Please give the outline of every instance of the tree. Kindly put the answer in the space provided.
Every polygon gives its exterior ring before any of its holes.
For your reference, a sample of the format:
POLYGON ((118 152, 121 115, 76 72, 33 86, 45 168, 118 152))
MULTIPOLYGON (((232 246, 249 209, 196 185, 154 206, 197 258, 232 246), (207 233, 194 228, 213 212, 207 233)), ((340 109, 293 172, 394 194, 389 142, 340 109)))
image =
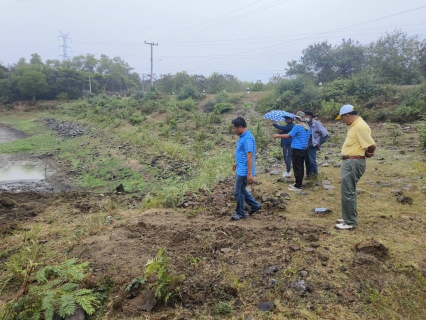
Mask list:
POLYGON ((16 83, 19 90, 23 96, 30 96, 35 100, 37 96, 42 94, 48 91, 48 84, 46 80, 46 75, 44 74, 39 66, 31 65, 23 65, 15 68, 14 80, 16 83))
POLYGON ((419 83, 421 79, 420 65, 418 60, 419 54, 420 43, 417 36, 409 36, 405 33, 399 30, 395 30, 392 34, 388 33, 377 41, 370 44, 368 48, 368 64, 374 68, 375 72, 389 83, 403 85, 407 85, 419 83))
POLYGON ((356 42, 351 39, 347 40, 343 39, 341 44, 335 48, 334 57, 335 64, 336 68, 336 76, 346 79, 349 79, 352 75, 360 73, 366 64, 366 49, 358 42, 356 42))
POLYGON ((6 103, 7 103, 11 102, 13 97, 12 88, 12 83, 10 77, 10 71, 4 66, 3 66, 0 61, 0 101, 6 103))

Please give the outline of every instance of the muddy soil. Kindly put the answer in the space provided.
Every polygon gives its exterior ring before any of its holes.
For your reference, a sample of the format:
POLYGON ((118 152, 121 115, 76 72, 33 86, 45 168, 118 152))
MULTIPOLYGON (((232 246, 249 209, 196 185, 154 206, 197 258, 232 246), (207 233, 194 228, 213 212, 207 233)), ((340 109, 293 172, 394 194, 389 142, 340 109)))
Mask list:
POLYGON ((26 138, 28 135, 25 133, 10 127, 4 124, 0 123, 0 143, 8 142, 11 141, 19 139, 26 138))
MULTIPOLYGON (((14 193, 25 192, 56 193, 72 190, 72 186, 66 175, 67 170, 61 163, 55 160, 53 154, 33 155, 35 154, 0 154, 0 192, 10 192, 14 193), (21 167, 26 166, 37 168, 42 172, 43 179, 27 179, 21 177, 18 179, 11 178, 6 180, 2 179, 6 170, 12 167, 21 167)), ((28 134, 1 124, 0 125, 0 143, 26 138, 28 134)))

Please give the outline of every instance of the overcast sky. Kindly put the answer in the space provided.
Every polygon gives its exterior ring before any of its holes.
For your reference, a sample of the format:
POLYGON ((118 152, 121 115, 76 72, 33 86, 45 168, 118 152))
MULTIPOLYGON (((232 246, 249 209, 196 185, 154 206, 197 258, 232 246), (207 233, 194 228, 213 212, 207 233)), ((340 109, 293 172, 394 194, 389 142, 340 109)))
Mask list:
POLYGON ((103 53, 112 58, 118 55, 139 73, 150 73, 150 46, 143 42, 154 42, 154 73, 158 75, 186 71, 190 74, 202 74, 207 77, 214 72, 233 74, 241 80, 267 82, 273 74, 284 74, 288 61, 300 59, 302 52, 308 45, 326 40, 333 45, 341 44, 341 38, 351 38, 365 45, 398 28, 410 35, 419 35, 420 39, 426 39, 426 0, 218 0, 211 1, 201 0, 16 0, 0 0, 0 60, 6 65, 15 63, 22 57, 29 59, 32 53, 37 53, 44 59, 61 59, 63 41, 59 31, 68 36, 68 57, 90 53, 98 57, 103 53))

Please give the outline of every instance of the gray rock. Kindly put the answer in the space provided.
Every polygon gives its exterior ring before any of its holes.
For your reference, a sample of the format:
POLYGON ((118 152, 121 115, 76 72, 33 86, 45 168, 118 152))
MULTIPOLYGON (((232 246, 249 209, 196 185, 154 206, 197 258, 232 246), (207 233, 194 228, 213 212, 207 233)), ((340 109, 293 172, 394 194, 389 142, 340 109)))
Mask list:
POLYGON ((258 304, 259 309, 262 311, 270 312, 271 311, 275 308, 275 303, 272 301, 268 301, 270 302, 262 302, 258 304))
POLYGON ((270 175, 278 175, 279 173, 279 171, 275 170, 274 170, 270 172, 270 175))
POLYGON ((146 311, 151 311, 154 307, 156 305, 157 301, 155 297, 155 293, 154 292, 150 290, 146 290, 146 291, 142 293, 141 300, 141 310, 146 311))
POLYGON ((306 282, 303 280, 299 280, 295 281, 292 285, 292 288, 299 291, 304 292, 306 291, 308 287, 306 282))
POLYGON ((265 274, 270 275, 271 275, 279 271, 279 269, 277 265, 275 265, 265 268, 265 274))
POLYGON ((301 272, 300 270, 300 276, 304 278, 306 278, 308 276, 308 272, 306 270, 302 270, 301 272))

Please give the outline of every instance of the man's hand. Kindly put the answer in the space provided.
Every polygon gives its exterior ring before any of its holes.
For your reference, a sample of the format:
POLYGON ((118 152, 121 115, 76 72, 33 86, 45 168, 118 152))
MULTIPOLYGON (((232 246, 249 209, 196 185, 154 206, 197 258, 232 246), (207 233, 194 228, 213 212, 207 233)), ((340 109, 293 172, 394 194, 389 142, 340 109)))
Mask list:
POLYGON ((273 137, 275 139, 279 138, 279 134, 274 134, 273 137))
POLYGON ((238 164, 234 163, 232 169, 234 172, 236 169, 237 165, 238 164))
POLYGON ((366 149, 365 153, 365 157, 370 158, 374 156, 374 152, 368 152, 366 149))
POLYGON ((254 179, 253 175, 249 173, 247 176, 247 178, 248 184, 252 184, 254 183, 254 179))
POLYGON ((375 148, 376 150, 376 145, 371 145, 373 146, 370 146, 366 149, 365 154, 365 155, 367 158, 371 158, 374 154, 375 148))

